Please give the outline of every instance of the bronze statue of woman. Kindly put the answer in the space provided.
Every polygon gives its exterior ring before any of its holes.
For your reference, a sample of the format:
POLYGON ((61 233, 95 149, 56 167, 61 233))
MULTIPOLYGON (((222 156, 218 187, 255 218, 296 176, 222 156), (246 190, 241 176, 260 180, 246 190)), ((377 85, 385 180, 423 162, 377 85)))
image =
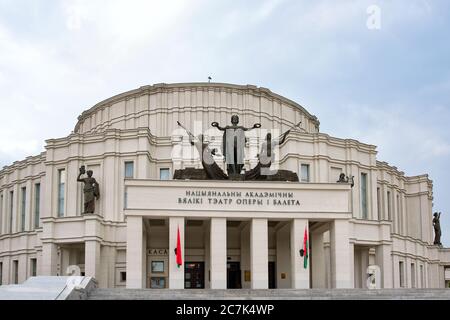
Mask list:
POLYGON ((441 232, 440 221, 440 217, 441 213, 435 212, 434 215, 433 222, 432 220, 435 233, 435 237, 434 242, 435 245, 442 245, 441 242, 441 232))
POLYGON ((91 170, 85 171, 85 167, 83 165, 80 169, 79 174, 77 180, 79 182, 84 182, 83 194, 84 192, 84 210, 83 214, 93 214, 95 211, 95 199, 99 199, 100 195, 99 189, 99 185, 96 180, 96 179, 92 177, 93 171, 91 170), (87 178, 81 178, 81 176, 86 173, 87 174, 87 178))

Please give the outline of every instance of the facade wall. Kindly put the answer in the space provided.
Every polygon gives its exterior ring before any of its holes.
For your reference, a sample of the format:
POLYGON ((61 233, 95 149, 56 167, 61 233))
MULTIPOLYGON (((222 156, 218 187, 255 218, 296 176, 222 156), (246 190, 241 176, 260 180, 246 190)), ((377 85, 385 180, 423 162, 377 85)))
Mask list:
MULTIPOLYGON (((178 120, 194 131, 199 120, 207 130, 207 138, 220 146, 220 132, 210 127, 211 122, 217 121, 222 125, 229 124, 232 113, 241 115, 241 124, 249 127, 258 122, 265 128, 277 129, 280 133, 301 121, 301 129, 291 133, 276 155, 280 168, 296 172, 301 176, 301 165, 309 165, 309 180, 304 182, 321 184, 336 183, 341 172, 354 177, 355 186, 351 191, 351 219, 349 223, 349 243, 352 253, 351 272, 364 274, 362 262, 374 252, 384 252, 379 248, 388 248, 391 254, 384 254, 384 263, 390 264, 390 273, 386 285, 400 286, 400 261, 404 267, 404 287, 443 287, 444 268, 450 264, 448 252, 433 245, 432 210, 432 183, 427 175, 411 177, 384 162, 376 161, 376 147, 353 140, 336 138, 319 132, 319 121, 301 106, 264 88, 219 84, 181 84, 148 86, 105 100, 81 115, 73 133, 64 138, 47 140, 46 152, 3 168, 0 172, 0 261, 2 265, 2 284, 14 283, 17 269, 17 279, 20 284, 33 273, 32 259, 37 259, 36 274, 65 274, 68 266, 74 263, 82 267, 82 272, 99 277, 101 286, 114 287, 125 286, 120 274, 126 270, 127 220, 124 211, 127 199, 125 187, 125 162, 133 162, 133 179, 159 179, 160 169, 169 169, 171 176, 177 168, 202 167, 195 150, 181 147, 189 144, 184 134, 175 124, 178 120), (96 216, 83 216, 83 197, 82 184, 75 181, 81 164, 94 171, 94 176, 100 185, 101 198, 96 203, 96 216), (367 182, 366 210, 362 204, 362 174, 367 182), (61 195, 59 178, 62 169, 67 174, 64 189, 61 195), (35 199, 39 183, 39 202, 35 199)), ((290 240, 286 234, 269 227, 267 259, 276 263, 278 287, 288 287, 292 284, 291 274, 281 271, 288 268, 289 252, 279 249, 290 240)), ((227 255, 239 258, 242 270, 250 270, 250 235, 245 229, 227 229, 227 255)), ((208 230, 198 227, 186 227, 186 235, 190 246, 185 253, 193 259, 205 259, 206 269, 209 263, 208 230)), ((316 246, 318 271, 311 279, 319 286, 331 286, 329 242, 326 235, 320 233, 314 236, 324 244, 316 246)), ((169 229, 147 226, 152 231, 146 234, 147 248, 169 248, 169 229)), ((256 166, 258 150, 262 140, 250 133, 246 153, 246 169, 256 166)), ((353 277, 354 286, 364 285, 361 279, 353 277)), ((251 284, 243 280, 242 286, 249 288, 251 284)), ((224 162, 217 158, 218 163, 224 168, 224 162)))

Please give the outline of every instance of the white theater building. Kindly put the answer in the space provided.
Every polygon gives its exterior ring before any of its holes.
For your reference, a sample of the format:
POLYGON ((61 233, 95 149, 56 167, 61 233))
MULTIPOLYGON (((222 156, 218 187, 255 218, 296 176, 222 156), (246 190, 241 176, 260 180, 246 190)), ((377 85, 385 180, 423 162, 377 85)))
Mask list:
MULTIPOLYGON (((100 287, 155 288, 366 288, 368 265, 377 265, 381 271, 378 278, 381 288, 444 288, 450 279, 450 250, 433 245, 432 206, 433 196, 432 183, 427 174, 409 177, 395 167, 377 159, 376 147, 350 139, 335 138, 320 132, 318 119, 298 104, 265 88, 217 83, 184 83, 147 86, 118 95, 99 103, 80 115, 74 130, 66 137, 46 141, 45 152, 5 167, 0 172, 0 280, 2 285, 20 283, 35 275, 67 275, 68 266, 78 266, 83 274, 97 278, 100 287), (262 129, 284 131, 301 121, 300 128, 292 131, 277 151, 277 162, 274 166, 297 173, 300 182, 185 180, 172 180, 175 170, 202 166, 196 150, 190 145, 185 132, 176 125, 178 121, 210 140, 217 134, 220 148, 221 132, 210 126, 215 120, 225 127, 234 113, 240 116, 240 124, 249 127, 261 122, 262 129), (100 187, 100 197, 95 204, 95 214, 83 215, 83 184, 76 181, 81 165, 91 170, 100 187), (307 268, 301 255, 305 227, 309 233, 310 252, 307 268), (180 229, 183 265, 178 268, 174 254, 180 229), (337 183, 341 173, 354 177, 355 184, 337 183)), ((245 152, 245 169, 249 170, 257 164, 257 154, 264 137, 257 128, 249 132, 245 152)), ((224 168, 223 157, 218 153, 216 161, 224 168)))

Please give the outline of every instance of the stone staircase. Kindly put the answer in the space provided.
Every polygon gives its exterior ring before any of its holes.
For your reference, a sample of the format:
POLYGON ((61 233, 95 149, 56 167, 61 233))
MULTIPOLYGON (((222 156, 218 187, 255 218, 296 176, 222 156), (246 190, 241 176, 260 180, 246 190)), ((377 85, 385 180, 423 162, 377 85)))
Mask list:
POLYGON ((39 276, 30 278, 20 285, 6 285, 0 286, 0 300, 86 300, 88 293, 97 288, 97 281, 91 277, 79 277, 75 276, 69 277, 39 276))
POLYGON ((247 289, 233 290, 209 290, 205 289, 197 290, 159 290, 155 289, 151 290, 147 289, 97 289, 92 290, 88 296, 88 300, 450 300, 450 289, 393 289, 375 290, 353 289, 321 289, 299 290, 286 289, 266 290, 251 290, 247 289))

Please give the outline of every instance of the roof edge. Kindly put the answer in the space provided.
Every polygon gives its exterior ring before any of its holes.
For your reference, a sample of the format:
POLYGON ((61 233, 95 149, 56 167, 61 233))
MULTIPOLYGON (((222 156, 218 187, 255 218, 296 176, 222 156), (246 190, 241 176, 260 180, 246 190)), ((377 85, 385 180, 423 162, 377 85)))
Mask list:
POLYGON ((81 122, 88 117, 99 108, 109 105, 127 98, 134 95, 148 93, 157 92, 161 90, 179 88, 193 88, 198 87, 209 88, 207 87, 216 88, 226 88, 244 91, 250 91, 253 93, 263 94, 267 95, 298 108, 312 121, 318 126, 320 125, 318 118, 310 113, 302 106, 296 102, 273 92, 269 89, 264 87, 258 87, 254 85, 246 84, 248 85, 241 85, 226 83, 193 82, 188 82, 186 83, 159 83, 151 85, 146 85, 139 88, 128 91, 115 95, 96 104, 92 107, 82 112, 82 114, 78 117, 78 121, 75 127, 74 131, 77 131, 81 122))

